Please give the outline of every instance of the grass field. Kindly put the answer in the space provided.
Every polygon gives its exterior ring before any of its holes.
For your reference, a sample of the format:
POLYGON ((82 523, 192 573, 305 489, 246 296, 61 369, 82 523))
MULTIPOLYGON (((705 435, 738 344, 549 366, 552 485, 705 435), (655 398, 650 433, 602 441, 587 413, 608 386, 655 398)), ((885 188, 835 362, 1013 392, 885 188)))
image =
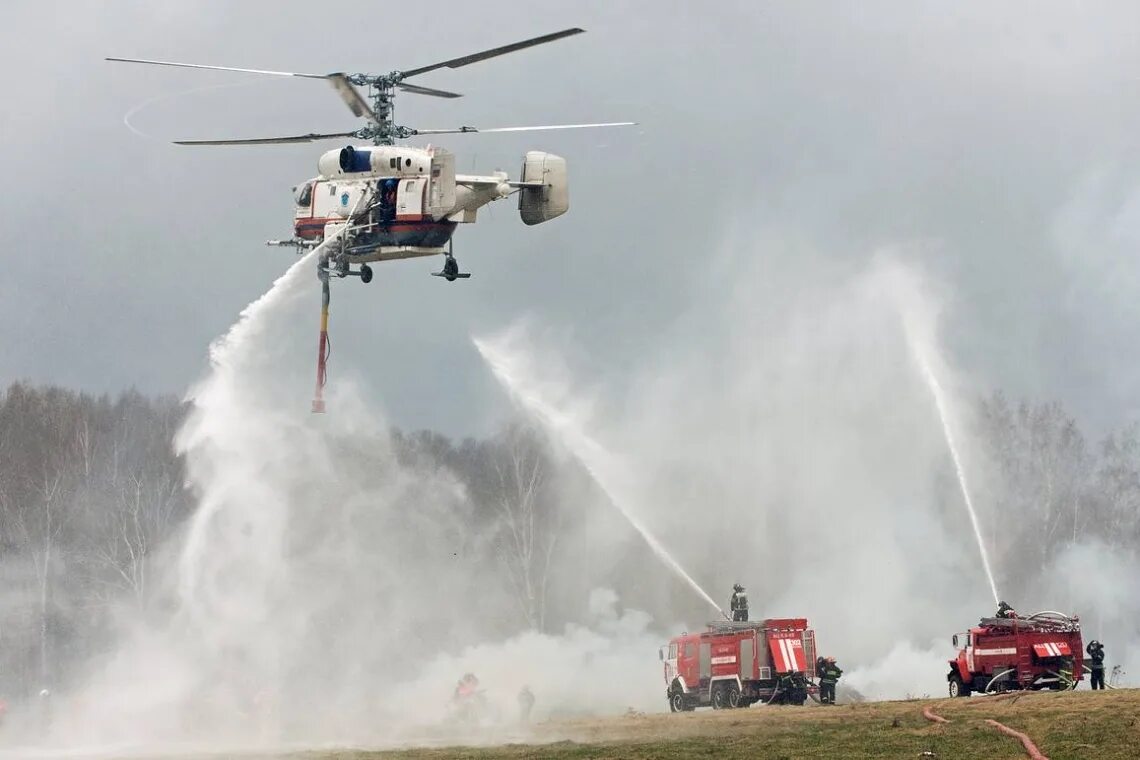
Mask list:
POLYGON ((305 753, 288 756, 297 760, 419 760, 515 758, 811 758, 909 758, 936 757, 944 760, 1026 758, 1020 742, 983 723, 989 717, 1028 734, 1049 759, 1140 759, 1140 690, 1116 690, 1106 692, 1028 693, 997 701, 984 698, 902 701, 819 707, 755 707, 735 711, 627 716, 601 719, 545 723, 535 726, 527 743, 480 747, 305 753), (939 726, 923 718, 922 708, 928 705, 951 723, 939 726))

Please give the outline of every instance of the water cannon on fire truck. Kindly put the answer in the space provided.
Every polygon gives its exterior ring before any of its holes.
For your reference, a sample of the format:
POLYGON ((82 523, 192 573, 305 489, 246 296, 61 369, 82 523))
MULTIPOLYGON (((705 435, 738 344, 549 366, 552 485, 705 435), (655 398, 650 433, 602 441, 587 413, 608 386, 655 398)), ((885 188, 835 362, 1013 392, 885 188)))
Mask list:
POLYGON ((989 693, 1012 690, 1073 689, 1083 676, 1083 650, 1079 617, 1054 611, 1042 611, 1026 617, 1019 617, 1009 609, 1008 616, 982 618, 978 625, 963 633, 953 635, 952 643, 958 650, 957 658, 948 661, 950 668, 947 677, 950 697, 968 696, 973 692, 989 693))

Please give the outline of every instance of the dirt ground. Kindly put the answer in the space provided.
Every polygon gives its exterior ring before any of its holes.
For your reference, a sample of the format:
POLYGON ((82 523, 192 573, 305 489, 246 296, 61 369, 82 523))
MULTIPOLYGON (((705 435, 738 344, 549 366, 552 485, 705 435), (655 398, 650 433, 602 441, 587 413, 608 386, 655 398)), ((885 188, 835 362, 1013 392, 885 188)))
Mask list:
POLYGON ((801 758, 984 758, 996 760, 1026 757, 1019 741, 1003 734, 983 721, 989 717, 1028 734, 1048 758, 1140 759, 1140 690, 1116 690, 1107 692, 1027 693, 1001 699, 985 698, 901 701, 832 706, 762 707, 720 712, 706 710, 685 714, 630 715, 586 720, 553 721, 537 725, 526 735, 477 737, 476 744, 503 739, 494 745, 423 748, 378 751, 350 750, 299 753, 275 757, 295 760, 440 760, 448 758, 691 758, 695 757, 796 759, 801 758), (934 724, 922 716, 926 706, 951 722, 934 724))
POLYGON ((1020 742, 984 722, 990 718, 1029 735, 1049 760, 1135 760, 1140 757, 1140 689, 1101 692, 1029 693, 991 697, 863 703, 828 707, 809 703, 802 707, 754 706, 746 709, 675 714, 627 714, 623 716, 553 720, 532 726, 481 730, 461 734, 439 729, 402 737, 381 738, 369 747, 296 749, 291 751, 223 750, 148 752, 141 748, 124 751, 45 750, 15 753, 0 751, 0 758, 95 758, 115 760, 162 757, 167 760, 416 760, 552 758, 558 760, 574 758, 754 758, 775 760, 888 758, 1013 760, 1026 757, 1020 742), (926 707, 950 722, 936 724, 922 715, 926 707))

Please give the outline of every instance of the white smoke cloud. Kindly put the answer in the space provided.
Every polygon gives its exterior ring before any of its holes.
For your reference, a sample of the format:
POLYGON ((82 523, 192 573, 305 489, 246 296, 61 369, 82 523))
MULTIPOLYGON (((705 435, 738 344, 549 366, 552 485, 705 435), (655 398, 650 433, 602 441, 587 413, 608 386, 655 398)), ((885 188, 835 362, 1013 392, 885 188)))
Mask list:
POLYGON ((878 660, 860 666, 845 673, 841 680, 844 685, 854 689, 866 699, 874 700, 908 698, 924 698, 945 696, 947 691, 946 676, 949 670, 948 662, 956 656, 956 651, 950 644, 950 635, 942 642, 932 642, 925 648, 905 639, 895 643, 888 653, 878 660))
POLYGON ((1028 600, 1044 609, 1057 604, 1059 599, 1065 606, 1065 611, 1077 611, 1081 616, 1083 641, 1099 640, 1105 646, 1107 677, 1115 665, 1120 665, 1124 672, 1119 685, 1137 684, 1140 673, 1140 596, 1137 585, 1140 574, 1140 560, 1099 541, 1081 540, 1064 548, 1052 561, 1038 586, 1028 600))
MULTIPOLYGON (((312 261, 305 257, 283 276, 211 350, 211 369, 189 395, 192 409, 176 440, 199 504, 176 551, 167 551, 164 608, 146 619, 125 619, 123 644, 96 662, 84 687, 52 698, 50 745, 82 752, 216 751, 265 746, 368 745, 488 739, 447 720, 451 688, 464 671, 478 672, 494 708, 485 721, 498 731, 518 731, 515 697, 525 683, 537 696, 534 717, 665 707, 657 647, 664 639, 646 612, 622 607, 616 592, 598 587, 587 600, 553 599, 550 603, 584 606, 587 614, 560 634, 519 633, 514 600, 481 546, 484 530, 467 519, 472 506, 463 488, 447 471, 397 463, 380 405, 361 394, 344 366, 329 387, 328 414, 317 418, 307 412, 312 368, 295 344, 314 312, 312 261)), ((578 570, 582 543, 571 543, 566 552, 578 570)))
MULTIPOLYGON (((525 685, 537 696, 531 720, 576 716, 616 714, 631 708, 642 711, 662 711, 665 706, 662 670, 656 651, 665 639, 651 631, 651 617, 645 612, 631 609, 619 610, 619 597, 611 589, 596 589, 589 597, 589 618, 582 624, 570 624, 560 636, 527 631, 505 641, 477 643, 456 654, 441 656, 428 663, 418 679, 407 685, 407 691, 435 704, 446 704, 459 674, 473 672, 484 686, 489 708, 482 714, 483 723, 508 728, 517 725, 517 695, 525 685)), ((423 716, 406 707, 399 716, 404 727, 423 723, 423 716)), ((440 724, 438 717, 429 724, 440 724)))
MULTIPOLYGON (((525 325, 478 342, 499 376, 609 495, 610 506, 580 502, 557 570, 595 588, 580 620, 557 635, 518 631, 512 597, 473 549, 488 538, 467 521, 468 496, 449 473, 396 463, 381 408, 340 367, 324 418, 311 417, 306 402, 312 370, 293 339, 309 311, 309 261, 302 260, 213 348, 211 372, 191 393, 192 411, 178 440, 199 505, 174 564, 170 615, 130 623, 124 645, 97 664, 86 688, 56 702, 55 739, 68 747, 209 748, 483 741, 526 734, 516 721, 518 689, 527 684, 537 696, 534 718, 666 708, 656 647, 682 630, 697 630, 714 612, 700 591, 723 592, 736 580, 749 586, 754 617, 807 616, 816 630, 821 653, 837 656, 851 686, 873 699, 942 693, 947 638, 990 610, 990 599, 937 409, 907 343, 919 332, 952 407, 969 386, 939 360, 937 290, 902 254, 881 258, 867 270, 824 264, 802 250, 795 262, 737 279, 723 298, 706 300, 664 331, 658 359, 635 369, 625 388, 582 383, 603 373, 573 367, 525 325), (464 671, 479 674, 489 704, 480 734, 448 721, 450 690, 464 671), (689 332, 705 339, 672 341, 689 332)), ((1040 592, 1048 607, 1063 588, 1072 607, 1096 609, 1098 637, 1133 670, 1135 558, 1110 556, 1103 547, 1081 545, 1062 554, 1040 592)), ((571 608, 583 602, 564 593, 552 602, 571 608)))
MULTIPOLYGON (((573 391, 594 374, 591 367, 574 373, 532 325, 516 325, 496 337, 479 339, 479 348, 524 407, 558 421, 547 425, 553 437, 620 486, 624 504, 704 588, 724 591, 737 579, 749 586, 754 616, 807 616, 816 629, 821 652, 836 656, 877 697, 939 692, 945 681, 940 655, 926 657, 930 640, 942 640, 990 611, 990 596, 933 397, 916 367, 907 338, 919 333, 936 355, 939 310, 929 281, 898 255, 882 255, 866 270, 830 265, 796 250, 797 262, 735 271, 731 280, 711 277, 728 295, 706 301, 666 330, 658 357, 638 372, 624 393, 581 405, 573 391), (598 441, 602 454, 581 443, 581 438, 598 441)), ((697 594, 676 611, 695 624, 704 618, 697 594)), ((961 392, 960 380, 939 364, 950 393, 961 392)))

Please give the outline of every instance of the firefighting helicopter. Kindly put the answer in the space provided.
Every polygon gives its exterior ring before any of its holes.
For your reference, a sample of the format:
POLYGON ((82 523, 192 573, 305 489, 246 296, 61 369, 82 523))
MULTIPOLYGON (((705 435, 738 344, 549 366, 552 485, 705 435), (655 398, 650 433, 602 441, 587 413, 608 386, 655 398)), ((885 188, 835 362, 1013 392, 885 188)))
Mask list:
POLYGON ((421 148, 395 144, 397 140, 431 135, 531 131, 630 126, 635 122, 568 124, 483 129, 467 126, 444 129, 416 129, 394 123, 394 100, 397 92, 451 99, 461 97, 458 93, 412 84, 405 80, 442 68, 453 69, 581 33, 585 30, 572 28, 420 67, 381 74, 357 73, 315 74, 128 58, 107 57, 107 61, 327 80, 355 116, 366 119, 366 125, 353 131, 239 139, 177 140, 178 145, 205 146, 287 144, 349 138, 372 141, 370 146, 347 146, 325 152, 318 160, 318 176, 294 187, 294 233, 291 239, 267 241, 267 245, 293 247, 298 253, 315 248, 322 298, 317 378, 313 412, 324 412, 323 392, 329 348, 328 335, 329 278, 354 276, 368 284, 374 275, 368 263, 443 254, 442 271, 431 273, 450 282, 471 277, 469 272, 460 272, 451 244, 456 225, 476 222, 478 208, 517 193, 520 217, 526 225, 537 225, 566 213, 569 207, 566 160, 544 151, 528 151, 524 157, 520 177, 514 181, 502 170, 484 175, 456 175, 454 155, 438 146, 421 148), (366 87, 367 97, 356 88, 366 87))

